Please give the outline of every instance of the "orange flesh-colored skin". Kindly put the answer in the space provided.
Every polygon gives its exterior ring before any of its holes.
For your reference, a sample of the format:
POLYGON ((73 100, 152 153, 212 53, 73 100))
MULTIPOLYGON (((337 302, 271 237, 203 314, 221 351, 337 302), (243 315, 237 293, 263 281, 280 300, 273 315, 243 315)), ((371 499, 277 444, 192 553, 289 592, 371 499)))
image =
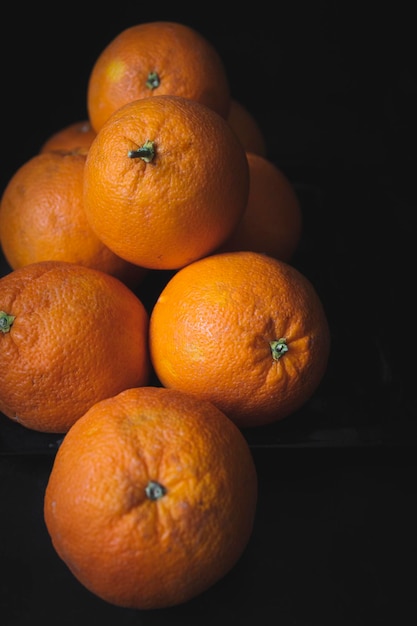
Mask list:
POLYGON ((241 427, 258 426, 282 419, 301 407, 315 391, 325 372, 330 348, 330 333, 323 306, 310 282, 292 266, 258 253, 246 252, 235 252, 210 256, 186 267, 176 273, 162 291, 151 313, 150 326, 150 344, 151 358, 158 377, 164 386, 190 392, 213 402, 241 427), (279 360, 272 359, 270 342, 286 337, 288 350, 279 360))
POLYGON ((246 206, 249 188, 249 169, 245 151, 226 121, 210 109, 196 102, 173 96, 156 96, 128 104, 113 115, 94 140, 87 156, 84 181, 84 205, 88 221, 99 238, 119 256, 135 264, 152 269, 177 269, 211 252, 230 236, 242 216, 246 206), (148 139, 155 142, 156 157, 149 164, 140 158, 129 158, 129 152, 143 146, 148 139))
POLYGON ((252 533, 257 499, 257 480, 256 471, 248 445, 235 425, 210 404, 202 404, 195 398, 163 388, 145 387, 129 390, 116 397, 93 406, 66 436, 57 454, 46 491, 44 508, 46 524, 56 550, 76 577, 91 591, 111 603, 132 608, 160 608, 182 603, 205 590, 227 573, 241 556, 252 533), (144 491, 149 481, 157 481, 167 490, 159 500, 149 500, 144 491))
POLYGON ((0 358, 2 365, 2 378, 0 392, 0 411, 10 418, 31 429, 47 432, 65 432, 94 402, 119 392, 126 388, 147 383, 149 376, 149 360, 147 340, 148 326, 148 315, 141 301, 121 282, 105 273, 69 263, 51 261, 33 264, 11 272, 0 279, 0 310, 16 317, 9 332, 0 334, 0 358))
POLYGON ((92 141, 95 137, 96 133, 92 128, 90 122, 87 120, 82 120, 69 125, 59 130, 46 139, 40 149, 40 153, 61 150, 79 152, 83 152, 88 151, 92 141))
POLYGON ((251 113, 236 99, 232 98, 231 100, 229 112, 227 119, 228 122, 237 135, 244 147, 246 151, 265 157, 267 156, 267 147, 265 137, 257 121, 251 113))
POLYGON ((89 78, 87 93, 87 107, 89 119, 95 131, 99 131, 112 113, 128 102, 156 95, 176 95, 195 100, 210 107, 224 118, 228 115, 230 103, 230 86, 224 65, 214 46, 200 34, 186 25, 168 22, 154 22, 136 25, 124 30, 109 43, 96 59, 89 78), (149 89, 146 84, 150 72, 156 72, 160 79, 160 85, 155 89, 149 89))
POLYGON ((110 273, 127 282, 131 277, 140 280, 146 271, 132 266, 116 255, 101 242, 91 228, 85 215, 83 199, 83 183, 86 152, 57 151, 35 155, 18 169, 9 181, 3 193, 0 208, 0 221, 1 243, 4 255, 13 270, 35 262, 53 260, 73 262, 110 273))
POLYGON ((260 155, 247 152, 249 167, 249 193, 247 205, 243 217, 232 236, 222 245, 218 251, 246 250, 260 252, 285 261, 291 261, 300 243, 303 223, 301 206, 294 188, 282 171, 272 162, 260 155))

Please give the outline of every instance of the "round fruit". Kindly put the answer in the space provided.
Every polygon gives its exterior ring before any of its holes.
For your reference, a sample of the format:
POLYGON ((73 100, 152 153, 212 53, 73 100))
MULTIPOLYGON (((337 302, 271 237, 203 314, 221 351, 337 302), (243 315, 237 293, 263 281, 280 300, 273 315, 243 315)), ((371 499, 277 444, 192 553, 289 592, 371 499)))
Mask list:
POLYGON ((210 253, 230 236, 243 214, 247 203, 249 186, 249 167, 244 149, 227 122, 210 108, 196 101, 176 96, 154 96, 129 103, 114 113, 99 132, 91 145, 86 160, 84 180, 84 206, 89 223, 99 239, 117 255, 132 263, 151 269, 176 269, 210 253))
POLYGON ((125 261, 116 255, 101 242, 90 227, 84 211, 83 190, 84 170, 86 159, 86 152, 53 151, 36 155, 20 167, 11 178, 3 193, 0 206, 0 241, 5 257, 13 270, 32 263, 48 260, 58 260, 76 263, 104 271, 111 274, 132 285, 142 279, 147 271, 125 261))
POLYGON ((203 35, 185 24, 166 21, 156 21, 134 25, 122 31, 105 47, 96 60, 90 74, 87 90, 87 108, 90 122, 97 133, 113 112, 129 102, 155 95, 176 95, 195 100, 210 107, 226 119, 230 104, 230 86, 223 62, 218 52, 203 35))
POLYGON ((146 384, 149 378, 148 327, 148 315, 142 303, 127 286, 114 277, 103 272, 75 264, 56 261, 29 264, 0 278, 0 358, 2 365, 0 392, 0 411, 13 420, 30 429, 47 432, 65 432, 94 402, 114 395, 127 388, 146 384))
POLYGON ((257 491, 256 470, 248 444, 237 427, 213 405, 181 392, 154 387, 143 387, 124 391, 115 397, 97 403, 70 429, 57 452, 45 494, 44 517, 54 548, 78 580, 88 589, 106 601, 120 606, 141 609, 163 608, 185 602, 207 589, 228 573, 242 555, 251 536, 256 511, 257 491))
POLYGON ((267 153, 266 139, 262 130, 252 113, 240 102, 233 98, 231 98, 230 108, 227 120, 239 138, 247 152, 251 152, 266 157, 267 153))
POLYGON ((280 420, 299 409, 313 394, 326 371, 330 345, 330 334, 327 319, 320 299, 311 282, 295 268, 284 262, 256 252, 233 252, 209 256, 191 264, 175 273, 163 289, 151 313, 150 322, 150 344, 151 358, 156 374, 162 385, 194 394, 215 404, 240 427, 258 426, 280 420))
POLYGON ((232 236, 217 251, 228 251, 247 250, 264 253, 270 256, 286 261, 291 261, 298 247, 302 232, 302 214, 300 202, 293 186, 283 172, 273 162, 257 154, 247 152, 249 167, 249 193, 247 205, 243 217, 232 236))
POLYGON ((40 153, 59 150, 79 152, 83 152, 88 150, 96 134, 88 120, 81 120, 73 123, 59 130, 46 139, 40 149, 40 153))

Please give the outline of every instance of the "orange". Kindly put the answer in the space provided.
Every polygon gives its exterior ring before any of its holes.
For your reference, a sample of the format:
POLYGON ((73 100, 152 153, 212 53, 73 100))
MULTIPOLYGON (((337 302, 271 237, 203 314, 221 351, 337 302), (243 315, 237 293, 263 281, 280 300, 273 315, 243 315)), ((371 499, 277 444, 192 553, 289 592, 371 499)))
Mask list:
POLYGON ((302 213, 300 203, 294 187, 284 173, 271 160, 257 154, 248 152, 247 156, 249 165, 249 195, 245 212, 234 233, 221 247, 218 251, 249 250, 264 253, 285 261, 291 261, 300 243, 302 232, 302 213))
POLYGON ((0 389, 0 411, 13 420, 30 429, 46 432, 65 432, 94 402, 113 395, 127 388, 147 384, 150 369, 148 347, 148 315, 142 303, 130 289, 115 277, 100 271, 70 263, 55 261, 45 261, 24 266, 5 275, 0 280, 0 360, 2 364, 2 379, 0 389))
POLYGON ((100 241, 91 228, 85 215, 83 196, 83 184, 86 153, 60 151, 37 154, 20 167, 11 178, 3 193, 0 206, 0 242, 5 256, 12 270, 34 262, 49 260, 60 260, 76 263, 104 271, 114 275, 132 285, 140 281, 145 274, 145 270, 128 263, 113 253, 100 241))
POLYGON ((242 103, 234 98, 231 98, 229 113, 227 120, 241 141, 246 151, 255 153, 265 157, 267 156, 267 148, 265 136, 257 120, 247 107, 242 103))
POLYGON ((89 120, 84 120, 80 121, 74 122, 60 129, 48 137, 42 145, 39 152, 55 151, 58 150, 82 152, 89 149, 90 145, 96 134, 92 128, 89 120))
POLYGON ((157 95, 176 95, 195 100, 210 107, 226 119, 230 104, 230 87, 225 67, 219 54, 212 44, 199 32, 185 24, 167 21, 155 21, 136 24, 122 31, 104 48, 95 61, 90 74, 87 89, 87 107, 89 120, 97 133, 113 112, 129 102, 141 98, 157 95))
POLYGON ((57 452, 47 485, 44 502, 44 518, 55 550, 77 579, 89 590, 109 603, 137 609, 157 609, 184 603, 209 588, 231 570, 243 553, 252 533, 257 501, 257 474, 249 446, 238 428, 212 404, 178 391, 154 387, 144 387, 127 390, 112 398, 97 403, 70 429, 57 452))
POLYGON ((322 302, 310 281, 294 267, 284 262, 257 252, 231 252, 205 257, 177 271, 163 288, 151 312, 150 323, 150 352, 156 375, 163 386, 195 394, 200 398, 211 401, 240 427, 254 427, 281 420, 298 410, 315 392, 327 368, 330 345, 330 331, 322 302))
POLYGON ((229 124, 213 110, 197 101, 177 96, 162 95, 139 99, 124 106, 114 113, 98 133, 91 145, 87 155, 84 180, 84 206, 89 223, 99 239, 117 255, 134 264, 151 269, 176 269, 210 253, 231 235, 246 208, 249 186, 249 169, 245 151, 229 124))

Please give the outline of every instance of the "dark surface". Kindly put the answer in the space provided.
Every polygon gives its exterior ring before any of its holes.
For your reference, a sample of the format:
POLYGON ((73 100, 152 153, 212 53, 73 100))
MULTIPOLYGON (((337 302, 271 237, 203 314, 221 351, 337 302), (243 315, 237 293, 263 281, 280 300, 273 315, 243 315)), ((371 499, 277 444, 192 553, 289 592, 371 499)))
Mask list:
MULTIPOLYGON (((273 21, 260 4, 236 18, 199 11, 200 18, 174 6, 166 11, 126 3, 114 14, 87 17, 73 9, 66 15, 61 6, 43 13, 38 4, 20 15, 20 8, 6 8, 3 24, 14 46, 1 39, 2 76, 3 154, 0 176, 1 191, 14 171, 37 151, 44 140, 59 128, 86 117, 85 92, 90 67, 103 47, 124 28, 140 21, 173 18, 196 27, 216 45, 226 63, 233 92, 255 115, 267 138, 269 156, 290 177, 301 199, 305 224, 303 238, 293 263, 313 281, 326 307, 332 334, 332 352, 327 374, 313 398, 301 410, 283 422, 246 432, 258 468, 260 493, 256 525, 248 549, 233 571, 209 591, 181 608, 141 613, 109 606, 82 588, 52 550, 42 518, 43 493, 61 436, 26 431, 0 414, 0 623, 9 626, 37 623, 79 625, 102 622, 114 624, 281 624, 285 626, 367 626, 416 622, 417 612, 415 589, 416 527, 415 499, 417 441, 415 379, 416 158, 417 81, 411 17, 396 4, 389 14, 348 7, 331 8, 334 3, 293 2, 290 7, 277 4, 273 21)), ((150 308, 155 296, 144 282, 140 294, 150 308)), ((1 259, 1 274, 10 270, 1 259)))
POLYGON ((269 448, 253 450, 258 470, 260 489, 257 518, 251 540, 244 555, 234 569, 214 587, 185 605, 157 611, 133 611, 108 605, 81 587, 53 551, 42 519, 42 498, 53 459, 48 455, 0 457, 2 514, 1 519, 0 602, 2 623, 6 626, 39 623, 72 626, 97 623, 128 625, 171 625, 256 624, 366 626, 415 623, 416 613, 415 578, 415 474, 410 473, 409 459, 393 460, 390 451, 279 450, 269 448))

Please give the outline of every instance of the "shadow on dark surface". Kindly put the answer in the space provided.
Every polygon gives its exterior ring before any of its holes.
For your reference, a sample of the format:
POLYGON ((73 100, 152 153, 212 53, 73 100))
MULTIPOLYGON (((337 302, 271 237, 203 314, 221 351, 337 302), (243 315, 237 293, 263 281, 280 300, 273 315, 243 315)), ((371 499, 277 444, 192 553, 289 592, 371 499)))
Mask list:
POLYGON ((106 624, 208 624, 252 623, 320 626, 324 624, 355 625, 409 623, 416 611, 413 577, 406 574, 412 571, 416 549, 414 501, 415 472, 411 472, 409 461, 391 456, 388 463, 386 450, 363 450, 353 456, 348 450, 290 450, 254 449, 260 487, 257 515, 252 536, 245 552, 233 570, 210 589, 184 605, 153 611, 138 611, 116 607, 103 602, 79 584, 53 550, 43 520, 43 495, 53 460, 48 455, 0 457, 0 493, 2 501, 12 513, 1 517, 2 543, 0 602, 2 623, 9 626, 33 623, 34 615, 49 625, 58 619, 61 625, 88 624, 93 619, 106 624))

